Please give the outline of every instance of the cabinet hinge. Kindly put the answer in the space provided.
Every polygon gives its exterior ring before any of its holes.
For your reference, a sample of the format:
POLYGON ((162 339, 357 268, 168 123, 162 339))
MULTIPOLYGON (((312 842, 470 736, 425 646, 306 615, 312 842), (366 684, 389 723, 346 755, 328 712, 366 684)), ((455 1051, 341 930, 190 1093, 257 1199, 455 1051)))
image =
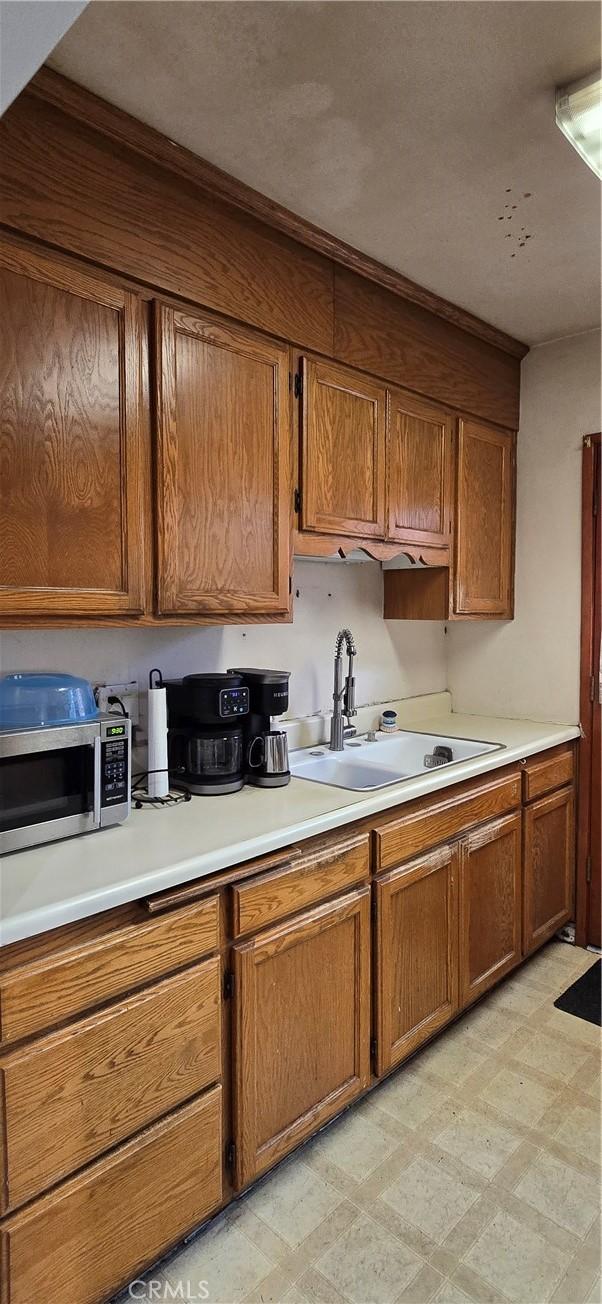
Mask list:
POLYGON ((590 884, 592 877, 592 866, 591 855, 588 855, 586 859, 585 866, 585 878, 586 884, 590 884))
POLYGON ((373 1038, 370 1043, 370 1053, 373 1059, 376 1057, 377 1049, 377 1044, 376 1039, 373 1038))
POLYGON ((233 998, 234 992, 234 974, 232 970, 226 970, 224 974, 223 985, 223 996, 225 1000, 233 998))
POLYGON ((232 1172, 234 1171, 236 1160, 236 1146, 234 1141, 230 1141, 226 1147, 226 1167, 232 1172))
POLYGON ((288 586, 289 596, 292 592, 292 576, 289 575, 289 588, 288 586))
POLYGON ((301 490, 297 487, 294 491, 294 509, 295 513, 299 513, 301 509, 301 490))
POLYGON ((297 372, 294 377, 294 394, 295 398, 301 398, 303 390, 302 378, 301 374, 297 372))

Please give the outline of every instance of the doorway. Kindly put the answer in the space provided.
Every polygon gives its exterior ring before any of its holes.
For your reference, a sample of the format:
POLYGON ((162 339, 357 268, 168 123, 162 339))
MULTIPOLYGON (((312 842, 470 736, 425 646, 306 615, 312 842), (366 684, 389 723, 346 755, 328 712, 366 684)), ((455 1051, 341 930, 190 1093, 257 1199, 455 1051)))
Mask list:
POLYGON ((577 863, 576 941, 578 945, 601 946, 601 885, 602 803, 601 780, 602 742, 601 730, 602 672, 601 654, 602 562, 601 484, 602 468, 601 434, 584 437, 582 477, 582 583, 581 616, 580 718, 582 733, 579 758, 580 777, 579 790, 577 863))

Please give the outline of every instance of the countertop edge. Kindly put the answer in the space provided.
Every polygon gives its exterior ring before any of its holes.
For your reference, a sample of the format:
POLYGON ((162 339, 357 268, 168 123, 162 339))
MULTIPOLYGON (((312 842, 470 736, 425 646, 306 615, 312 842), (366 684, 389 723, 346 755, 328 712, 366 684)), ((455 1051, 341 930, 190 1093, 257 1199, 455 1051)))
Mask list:
MULTIPOLYGON (((581 730, 575 725, 554 725, 541 722, 542 733, 530 742, 504 747, 499 751, 461 762, 452 768, 436 771, 371 794, 364 798, 278 829, 230 844, 222 848, 174 862, 160 871, 153 870, 98 891, 60 900, 39 910, 24 911, 0 923, 0 949, 15 942, 106 911, 169 888, 173 888, 195 879, 206 877, 297 841, 302 841, 343 826, 496 769, 505 767, 529 756, 578 738, 581 730)), ((539 721, 503 721, 499 723, 537 726, 539 721)), ((325 792, 340 794, 341 790, 322 785, 325 792)), ((297 784, 310 782, 297 778, 297 784)))

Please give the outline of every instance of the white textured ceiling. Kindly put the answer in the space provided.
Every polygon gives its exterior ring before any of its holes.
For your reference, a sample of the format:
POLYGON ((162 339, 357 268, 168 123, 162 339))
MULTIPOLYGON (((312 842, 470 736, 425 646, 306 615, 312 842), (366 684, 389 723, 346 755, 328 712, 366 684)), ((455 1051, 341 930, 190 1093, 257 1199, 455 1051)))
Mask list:
POLYGON ((600 185, 554 124, 554 88, 592 71, 600 60, 600 6, 588 0, 404 0, 398 3, 306 0, 280 3, 138 0, 93 0, 53 53, 50 63, 56 69, 351 244, 530 344, 594 328, 600 321, 600 185))

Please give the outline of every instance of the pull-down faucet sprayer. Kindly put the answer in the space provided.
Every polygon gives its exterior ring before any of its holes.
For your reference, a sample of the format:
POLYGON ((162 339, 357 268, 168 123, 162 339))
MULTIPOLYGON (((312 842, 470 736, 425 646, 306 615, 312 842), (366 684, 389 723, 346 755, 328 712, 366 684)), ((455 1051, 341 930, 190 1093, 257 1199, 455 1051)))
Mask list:
POLYGON ((353 671, 356 648, 350 629, 344 628, 338 633, 335 645, 333 703, 333 710, 330 733, 330 750, 337 751, 343 750, 345 735, 344 718, 348 719, 356 714, 355 701, 355 682, 353 671), (345 647, 348 658, 347 674, 343 682, 343 644, 345 647))

